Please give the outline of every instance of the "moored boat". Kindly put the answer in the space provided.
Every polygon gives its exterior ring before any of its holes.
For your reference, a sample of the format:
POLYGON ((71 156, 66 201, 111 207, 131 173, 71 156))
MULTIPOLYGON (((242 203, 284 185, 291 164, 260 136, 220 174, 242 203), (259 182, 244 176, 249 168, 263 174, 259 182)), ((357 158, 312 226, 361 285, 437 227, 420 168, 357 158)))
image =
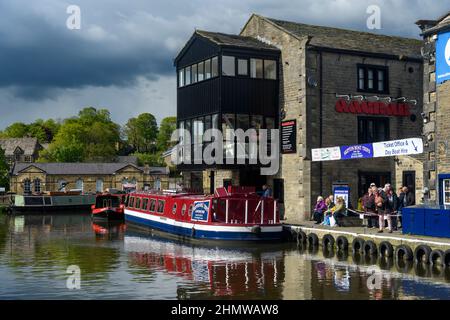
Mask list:
POLYGON ((228 187, 230 189, 218 188, 214 195, 204 195, 184 193, 156 192, 139 192, 131 193, 125 208, 125 221, 142 227, 164 231, 182 238, 206 239, 215 240, 244 240, 248 241, 267 240, 280 240, 282 235, 282 224, 280 223, 277 202, 272 198, 263 198, 257 195, 253 188, 243 187, 228 187))
POLYGON ((124 195, 118 194, 101 194, 96 196, 96 203, 91 206, 92 212, 92 219, 115 220, 124 220, 124 205, 123 203, 124 195))

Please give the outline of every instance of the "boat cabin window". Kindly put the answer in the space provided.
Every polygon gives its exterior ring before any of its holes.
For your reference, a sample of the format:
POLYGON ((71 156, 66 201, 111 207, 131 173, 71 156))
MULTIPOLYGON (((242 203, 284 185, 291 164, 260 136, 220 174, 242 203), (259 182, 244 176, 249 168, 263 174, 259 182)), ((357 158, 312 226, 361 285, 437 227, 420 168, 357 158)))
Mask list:
POLYGON ((161 200, 158 200, 158 205, 157 212, 159 213, 163 213, 164 211, 164 209, 165 201, 161 200))
POLYGON ((186 204, 183 204, 181 212, 182 216, 184 216, 186 212, 186 204))
POLYGON ((155 212, 155 206, 156 200, 154 199, 150 199, 150 206, 149 211, 154 212, 155 212))
POLYGON ((44 197, 44 204, 47 205, 51 205, 52 204, 51 201, 51 197, 44 197))
POLYGON ((134 206, 135 197, 134 199, 134 197, 130 197, 129 201, 129 205, 127 206, 132 207, 134 206))
POLYGON ((189 208, 188 214, 190 215, 188 216, 191 216, 193 209, 193 205, 191 204, 189 208))
POLYGON ((136 198, 135 208, 139 209, 140 207, 141 202, 141 198, 136 198))
POLYGON ((146 198, 143 200, 143 204, 142 209, 147 211, 148 209, 148 200, 150 200, 146 198))
POLYGON ((176 214, 177 209, 177 205, 176 202, 173 206, 172 210, 172 214, 176 214))

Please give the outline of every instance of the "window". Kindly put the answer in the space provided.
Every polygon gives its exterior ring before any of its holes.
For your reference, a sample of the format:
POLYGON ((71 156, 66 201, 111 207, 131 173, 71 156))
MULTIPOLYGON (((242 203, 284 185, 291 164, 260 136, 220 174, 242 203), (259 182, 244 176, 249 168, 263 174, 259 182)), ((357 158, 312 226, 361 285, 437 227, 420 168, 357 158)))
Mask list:
POLYGON ((198 73, 198 81, 203 81, 204 79, 204 62, 200 62, 199 64, 198 62, 198 69, 197 67, 198 73))
POLYGON ((159 213, 163 213, 164 211, 164 209, 165 201, 161 200, 158 200, 158 205, 157 212, 159 213))
POLYGON ((129 200, 128 208, 129 207, 134 207, 135 198, 133 197, 132 196, 129 200))
POLYGON ((358 87, 358 91, 378 93, 389 93, 388 78, 388 68, 383 66, 358 65, 357 78, 358 87))
POLYGON ((274 60, 264 60, 264 78, 267 79, 276 80, 276 61, 274 60))
POLYGON ((193 207, 192 203, 189 207, 188 215, 191 216, 192 216, 193 207))
POLYGON ((183 87, 184 85, 185 78, 184 73, 184 69, 180 69, 182 70, 179 70, 179 87, 183 87))
POLYGON ((74 187, 78 190, 79 190, 83 191, 84 183, 82 179, 80 178, 76 180, 76 187, 74 187))
POLYGON ((238 59, 238 75, 244 76, 248 76, 248 60, 246 59, 238 59))
POLYGON ((235 76, 235 57, 231 56, 222 56, 222 75, 227 76, 235 76))
POLYGON ((190 85, 191 83, 191 68, 190 66, 185 68, 185 85, 190 85))
POLYGON ((362 144, 365 143, 370 143, 384 141, 389 141, 389 118, 365 117, 358 117, 358 143, 362 144))
POLYGON ((211 73, 212 77, 217 77, 218 75, 218 57, 213 57, 211 60, 211 73))
POLYGON ((101 179, 97 179, 96 182, 96 192, 103 192, 103 180, 101 179))
POLYGON ((29 179, 25 179, 23 182, 24 189, 24 193, 31 193, 31 181, 29 179))
POLYGON ((263 78, 263 60, 261 59, 250 59, 250 76, 253 78, 263 78))
POLYGON ((142 209, 143 210, 147 211, 148 209, 148 205, 149 199, 145 198, 144 198, 143 202, 142 209))
POLYGON ((175 216, 177 208, 177 204, 175 203, 172 208, 172 214, 174 214, 175 216))
POLYGON ((446 205, 450 205, 450 179, 443 179, 443 204, 446 205))
POLYGON ((211 59, 209 59, 204 62, 205 79, 210 79, 211 77, 211 59))
POLYGON ((31 156, 25 156, 24 161, 28 163, 31 163, 32 161, 32 160, 31 156))
POLYGON ((249 127, 249 116, 245 114, 237 114, 236 119, 236 128, 243 129, 244 131, 248 129, 249 127))
POLYGON ((191 67, 192 69, 191 68, 192 76, 192 83, 197 83, 195 82, 199 81, 197 73, 197 64, 195 64, 191 67))
POLYGON ((150 199, 150 204, 149 211, 154 212, 155 212, 155 208, 156 200, 154 199, 150 199))
POLYGON ((140 209, 141 202, 141 198, 136 198, 135 204, 135 208, 138 209, 140 209))
POLYGON ((253 115, 251 118, 251 120, 250 127, 255 129, 258 130, 262 128, 263 126, 263 116, 259 115, 253 115))
POLYGON ((186 212, 186 204, 183 204, 181 212, 182 216, 184 216, 186 212))
POLYGON ((40 193, 41 191, 41 180, 37 178, 36 179, 35 178, 33 182, 34 186, 34 192, 36 193, 40 193))
POLYGON ((223 114, 222 117, 222 130, 224 138, 223 149, 225 158, 234 158, 234 136, 233 134, 235 126, 235 115, 233 114, 223 114), (233 130, 233 132, 231 131, 229 130, 233 130))
POLYGON ((161 190, 161 182, 160 178, 156 178, 154 182, 154 189, 157 190, 161 190))

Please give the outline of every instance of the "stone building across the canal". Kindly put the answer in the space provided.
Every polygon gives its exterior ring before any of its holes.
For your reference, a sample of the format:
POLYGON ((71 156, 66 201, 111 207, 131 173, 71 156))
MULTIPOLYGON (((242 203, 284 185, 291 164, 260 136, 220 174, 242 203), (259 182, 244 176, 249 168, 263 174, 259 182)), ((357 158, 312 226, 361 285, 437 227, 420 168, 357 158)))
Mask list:
POLYGON ((116 189, 120 190, 129 189, 135 189, 139 190, 152 189, 158 190, 167 189, 169 184, 169 173, 167 167, 139 167, 133 164, 127 163, 16 163, 12 170, 10 180, 10 190, 15 193, 21 194, 26 193, 37 193, 49 191, 68 190, 75 189, 90 193, 103 192, 107 189, 116 189))
POLYGON ((424 176, 424 186, 429 189, 428 199, 432 203, 444 205, 450 205, 450 11, 441 17, 435 20, 420 20, 415 23, 421 28, 424 41, 423 49, 424 63, 424 115, 425 117, 424 134, 427 140, 425 151, 424 176))
POLYGON ((0 148, 4 150, 6 160, 11 168, 15 162, 22 162, 31 163, 36 161, 39 157, 39 153, 44 147, 38 142, 37 138, 27 137, 23 138, 4 138, 0 139, 0 148))
MULTIPOLYGON (((311 149, 318 148, 359 144, 422 136, 422 117, 423 60, 421 54, 422 41, 418 40, 276 20, 253 14, 238 36, 197 30, 175 59, 178 77, 177 107, 178 127, 189 130, 193 138, 192 146, 200 141, 204 130, 211 128, 227 129, 232 128, 278 128, 287 123, 294 124, 293 147, 280 153, 280 170, 275 176, 261 176, 257 166, 243 165, 180 164, 186 186, 212 193, 215 187, 225 185, 258 186, 267 183, 273 187, 274 196, 284 205, 285 216, 292 223, 308 219, 317 196, 331 194, 334 185, 348 185, 350 189, 350 202, 355 208, 359 198, 373 181, 379 186, 389 182, 396 186, 407 184, 414 190, 422 184, 421 160, 409 157, 399 159, 394 157, 338 161, 311 162, 311 149), (343 110, 342 105, 350 106, 343 110)), ((236 147, 224 145, 224 153, 236 157, 236 147)))

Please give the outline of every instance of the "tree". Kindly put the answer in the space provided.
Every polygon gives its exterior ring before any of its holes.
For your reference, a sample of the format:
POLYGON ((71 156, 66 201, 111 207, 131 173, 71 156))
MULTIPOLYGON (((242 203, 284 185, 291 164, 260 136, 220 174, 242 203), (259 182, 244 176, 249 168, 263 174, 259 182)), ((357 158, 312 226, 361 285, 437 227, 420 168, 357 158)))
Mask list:
POLYGON ((4 151, 1 147, 0 149, 0 187, 5 187, 8 191, 9 187, 9 167, 7 162, 6 159, 4 151))
POLYGON ((157 138, 157 146, 158 150, 162 152, 166 151, 169 147, 173 145, 173 144, 170 140, 172 134, 176 128, 176 117, 165 117, 161 122, 157 138))
POLYGON ((21 138, 27 136, 28 132, 28 126, 25 124, 21 122, 16 122, 7 127, 4 131, 4 133, 5 137, 12 138, 21 138))
POLYGON ((124 133, 127 139, 129 144, 133 147, 133 149, 139 153, 156 151, 156 147, 155 147, 158 130, 157 123, 155 118, 152 114, 148 113, 144 113, 135 118, 130 118, 126 124, 124 128, 124 133))
POLYGON ((6 128, 2 134, 3 137, 8 138, 14 138, 33 137, 37 138, 39 142, 43 143, 47 143, 51 142, 59 129, 60 125, 55 120, 51 119, 45 121, 41 119, 39 119, 32 123, 27 124, 19 122, 14 123, 6 128))

